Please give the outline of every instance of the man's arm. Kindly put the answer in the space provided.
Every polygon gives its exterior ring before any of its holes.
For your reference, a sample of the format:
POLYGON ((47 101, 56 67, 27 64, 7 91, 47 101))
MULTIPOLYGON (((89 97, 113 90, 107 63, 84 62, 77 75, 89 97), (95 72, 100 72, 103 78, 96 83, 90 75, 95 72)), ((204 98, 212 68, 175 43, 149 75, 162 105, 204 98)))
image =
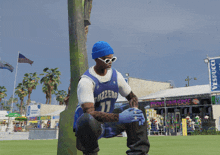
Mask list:
POLYGON ((119 114, 109 113, 102 112, 98 111, 95 111, 94 103, 83 103, 81 106, 83 110, 84 113, 88 113, 94 117, 97 121, 102 122, 118 122, 119 120, 119 114))
POLYGON ((130 107, 137 107, 138 109, 138 99, 136 95, 131 91, 127 97, 126 95, 126 98, 129 102, 130 107))

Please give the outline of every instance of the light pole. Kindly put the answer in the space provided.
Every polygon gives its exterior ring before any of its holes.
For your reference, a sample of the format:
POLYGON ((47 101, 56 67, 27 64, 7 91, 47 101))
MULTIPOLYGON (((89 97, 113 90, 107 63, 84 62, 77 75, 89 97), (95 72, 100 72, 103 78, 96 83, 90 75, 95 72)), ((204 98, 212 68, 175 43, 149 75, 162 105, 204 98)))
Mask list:
POLYGON ((166 99, 164 95, 164 100, 165 114, 164 120, 165 122, 165 132, 166 130, 165 134, 167 137, 167 122, 166 115, 167 117, 166 113, 167 115, 166 103, 166 99))
POLYGON ((128 81, 127 81, 129 85, 129 73, 124 74, 126 75, 128 81))
MULTIPOLYGON (((184 80, 187 81, 188 81, 188 87, 189 85, 189 81, 192 79, 197 80, 197 78, 196 77, 192 78, 188 78, 190 77, 188 75, 186 79, 184 80)), ((187 86, 187 85, 186 84, 186 86, 187 86)))

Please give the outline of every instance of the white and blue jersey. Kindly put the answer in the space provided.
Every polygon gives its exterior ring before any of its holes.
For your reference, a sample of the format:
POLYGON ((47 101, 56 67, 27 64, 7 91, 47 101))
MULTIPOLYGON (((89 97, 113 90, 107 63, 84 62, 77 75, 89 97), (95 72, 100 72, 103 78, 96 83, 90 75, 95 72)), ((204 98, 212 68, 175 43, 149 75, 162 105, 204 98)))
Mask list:
MULTIPOLYGON (((95 84, 94 92, 95 111, 100 111, 108 113, 112 113, 113 112, 115 103, 118 97, 119 87, 118 88, 117 77, 117 73, 115 69, 112 69, 112 75, 110 81, 104 82, 99 82, 99 80, 88 72, 90 71, 88 70, 83 74, 86 76, 87 76, 93 80, 95 84)), ((73 128, 75 129, 77 120, 83 113, 83 111, 80 105, 78 103, 78 105, 75 112, 73 128)))

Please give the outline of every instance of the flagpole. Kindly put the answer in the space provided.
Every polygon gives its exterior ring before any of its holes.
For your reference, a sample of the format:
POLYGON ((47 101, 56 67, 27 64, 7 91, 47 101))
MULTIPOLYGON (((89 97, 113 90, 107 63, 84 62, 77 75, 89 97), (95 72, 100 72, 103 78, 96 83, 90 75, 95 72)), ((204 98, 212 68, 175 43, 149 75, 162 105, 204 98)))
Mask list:
POLYGON ((13 95, 11 107, 11 114, 12 112, 13 106, 13 102, 15 90, 16 81, 17 73, 18 65, 19 51, 18 52, 17 63, 15 76, 14 87, 13 91, 13 95))

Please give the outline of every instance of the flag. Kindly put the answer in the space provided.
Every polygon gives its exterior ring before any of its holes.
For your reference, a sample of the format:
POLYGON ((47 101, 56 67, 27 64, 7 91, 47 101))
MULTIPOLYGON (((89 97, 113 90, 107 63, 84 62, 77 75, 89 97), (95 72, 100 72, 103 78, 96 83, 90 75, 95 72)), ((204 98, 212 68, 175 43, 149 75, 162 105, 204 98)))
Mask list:
POLYGON ((12 72, 13 72, 14 67, 7 63, 8 62, 0 61, 0 69, 7 69, 12 72))
POLYGON ((21 63, 29 63, 31 66, 34 61, 30 61, 32 60, 28 59, 23 55, 19 53, 19 55, 18 62, 21 63))

